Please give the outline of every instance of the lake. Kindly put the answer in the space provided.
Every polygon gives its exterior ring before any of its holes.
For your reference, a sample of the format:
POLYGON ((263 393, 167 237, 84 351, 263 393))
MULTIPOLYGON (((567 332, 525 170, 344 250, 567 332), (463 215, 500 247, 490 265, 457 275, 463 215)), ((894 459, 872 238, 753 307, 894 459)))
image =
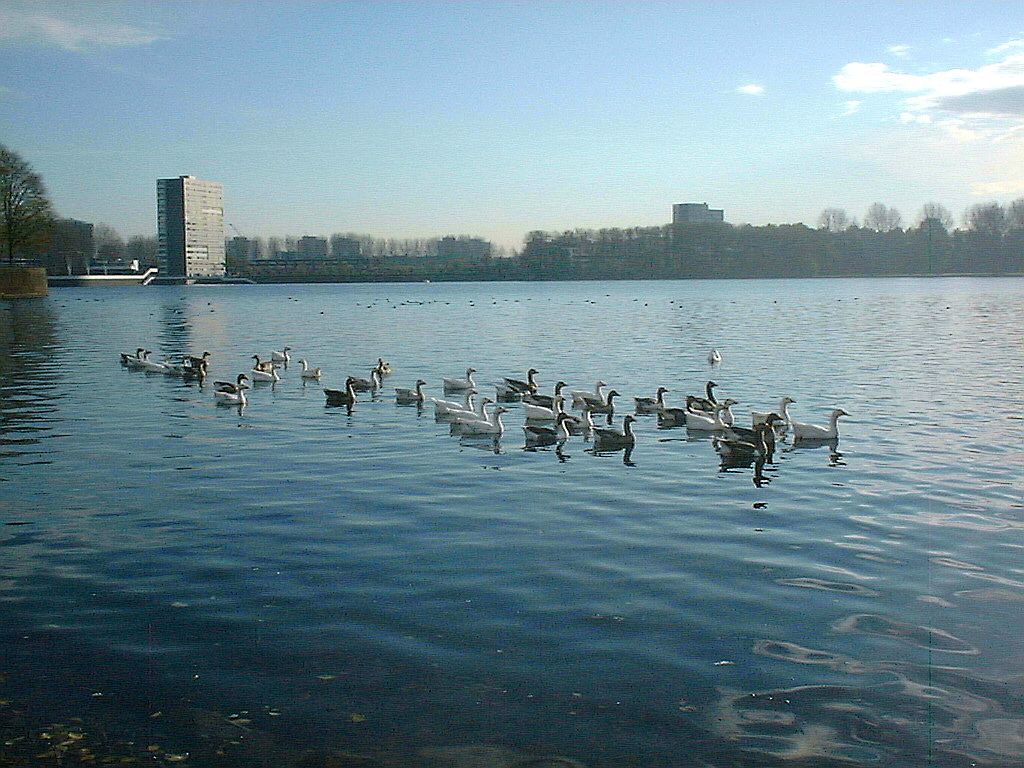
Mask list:
POLYGON ((1024 765, 1024 279, 944 279, 320 285, 55 289, 46 300, 0 303, 0 731, 11 759, 48 748, 70 759, 81 751, 195 765, 569 766, 794 765, 1024 765), (579 436, 560 446, 525 450, 521 404, 510 402, 501 441, 460 438, 427 407, 396 405, 393 389, 426 379, 429 395, 442 396, 441 378, 462 376, 470 365, 484 395, 504 375, 522 379, 532 366, 545 393, 560 379, 581 390, 601 379, 621 393, 613 424, 661 385, 675 407, 714 379, 718 398, 734 397, 737 423, 791 395, 793 418, 823 424, 833 407, 845 408, 838 444, 796 445, 787 439, 764 467, 722 465, 708 434, 660 428, 653 416, 639 416, 633 451, 597 451, 579 436), (341 387, 347 375, 366 376, 379 356, 395 368, 379 398, 362 395, 353 409, 327 407, 320 384, 299 379, 298 358, 324 368, 322 386, 341 387), (163 354, 211 352, 211 377, 205 384, 122 368, 118 355, 141 346, 163 354), (233 378, 286 344, 294 359, 277 384, 255 384, 243 409, 215 405, 211 380, 233 378))

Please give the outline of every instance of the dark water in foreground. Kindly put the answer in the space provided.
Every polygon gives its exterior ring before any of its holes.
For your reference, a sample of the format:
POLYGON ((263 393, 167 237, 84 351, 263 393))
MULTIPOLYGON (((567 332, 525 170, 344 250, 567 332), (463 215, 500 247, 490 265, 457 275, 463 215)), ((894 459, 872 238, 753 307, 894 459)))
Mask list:
POLYGON ((55 290, 47 300, 0 304, 0 698, 0 734, 29 734, 0 748, 12 760, 46 723, 74 722, 162 765, 188 753, 190 765, 295 764, 306 750, 360 752, 387 764, 444 766, 557 765, 527 758, 561 754, 590 766, 769 765, 1024 765, 1024 279, 291 286, 55 290), (256 386, 244 411, 214 405, 210 387, 121 368, 117 354, 144 344, 156 353, 213 352, 212 378, 229 378, 284 344, 326 370, 324 385, 336 386, 383 355, 396 367, 385 392, 424 377, 440 396, 440 380, 474 366, 483 385, 536 366, 545 391, 559 378, 582 390, 601 377, 625 396, 616 424, 634 396, 666 385, 673 405, 712 376, 743 418, 790 394, 795 418, 821 423, 831 407, 846 408, 838 447, 781 448, 758 482, 751 467, 722 469, 708 437, 641 418, 630 463, 574 437, 563 450, 524 451, 520 405, 512 405, 501 444, 455 438, 432 412, 365 397, 352 412, 326 407, 318 384, 303 385, 293 364, 276 386, 256 386), (712 346, 725 358, 712 372, 705 358, 712 346))

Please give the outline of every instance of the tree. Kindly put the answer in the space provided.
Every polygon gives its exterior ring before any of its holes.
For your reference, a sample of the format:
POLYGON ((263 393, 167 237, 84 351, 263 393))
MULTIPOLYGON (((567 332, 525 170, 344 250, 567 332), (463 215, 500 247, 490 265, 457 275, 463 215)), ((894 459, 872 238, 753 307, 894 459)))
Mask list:
POLYGON ((31 166, 4 145, 0 144, 0 248, 8 263, 13 263, 14 255, 41 250, 48 243, 53 224, 54 215, 41 177, 32 170, 31 166))
POLYGON ((1000 237, 1006 232, 1008 223, 1006 212, 998 202, 976 204, 967 210, 964 217, 965 223, 971 230, 980 234, 995 237, 1000 237))
POLYGON ((845 210, 838 208, 826 208, 822 212, 818 220, 818 229, 832 232, 840 232, 846 230, 851 223, 850 219, 845 210))
POLYGON ((1008 229, 1013 230, 1024 230, 1024 198, 1019 198, 1009 204, 1006 213, 1008 229))
POLYGON ((128 261, 138 261, 140 265, 143 269, 158 266, 158 242, 156 237, 148 236, 140 236, 136 235, 129 238, 124 250, 125 256, 128 261))
POLYGON ((888 207, 881 203, 876 202, 869 207, 864 218, 864 227, 880 232, 888 232, 901 227, 902 221, 901 215, 897 209, 888 207))
POLYGON ((101 223, 95 226, 94 231, 97 259, 101 262, 108 263, 120 261, 124 256, 126 248, 123 238, 112 226, 101 223))
POLYGON ((919 213, 917 218, 918 226, 923 229, 927 228, 933 231, 938 231, 940 227, 943 233, 947 233, 954 226, 954 220, 952 215, 949 210, 939 203, 929 202, 924 205, 919 213))

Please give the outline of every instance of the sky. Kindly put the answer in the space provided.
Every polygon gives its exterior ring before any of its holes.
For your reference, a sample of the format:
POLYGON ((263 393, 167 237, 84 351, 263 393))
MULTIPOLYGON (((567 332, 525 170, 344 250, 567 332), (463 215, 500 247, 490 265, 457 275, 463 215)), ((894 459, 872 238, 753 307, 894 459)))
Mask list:
POLYGON ((156 179, 188 174, 224 183, 227 235, 272 236, 358 232, 386 238, 473 234, 516 249, 529 231, 667 224, 673 202, 708 202, 734 224, 815 223, 823 207, 840 207, 859 220, 873 201, 896 207, 911 225, 924 202, 941 202, 958 217, 970 204, 1024 197, 1024 4, 1008 2, 937 3, 591 2, 61 2, 0 0, 0 140, 41 173, 58 214, 112 226, 125 236, 156 234, 156 179))

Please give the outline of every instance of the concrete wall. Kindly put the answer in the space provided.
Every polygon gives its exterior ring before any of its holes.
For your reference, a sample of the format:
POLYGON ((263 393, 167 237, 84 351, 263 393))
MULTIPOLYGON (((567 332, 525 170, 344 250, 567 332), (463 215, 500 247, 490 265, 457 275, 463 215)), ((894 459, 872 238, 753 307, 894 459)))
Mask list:
POLYGON ((48 295, 47 277, 45 268, 37 267, 0 266, 0 299, 31 298, 44 297, 48 295))

